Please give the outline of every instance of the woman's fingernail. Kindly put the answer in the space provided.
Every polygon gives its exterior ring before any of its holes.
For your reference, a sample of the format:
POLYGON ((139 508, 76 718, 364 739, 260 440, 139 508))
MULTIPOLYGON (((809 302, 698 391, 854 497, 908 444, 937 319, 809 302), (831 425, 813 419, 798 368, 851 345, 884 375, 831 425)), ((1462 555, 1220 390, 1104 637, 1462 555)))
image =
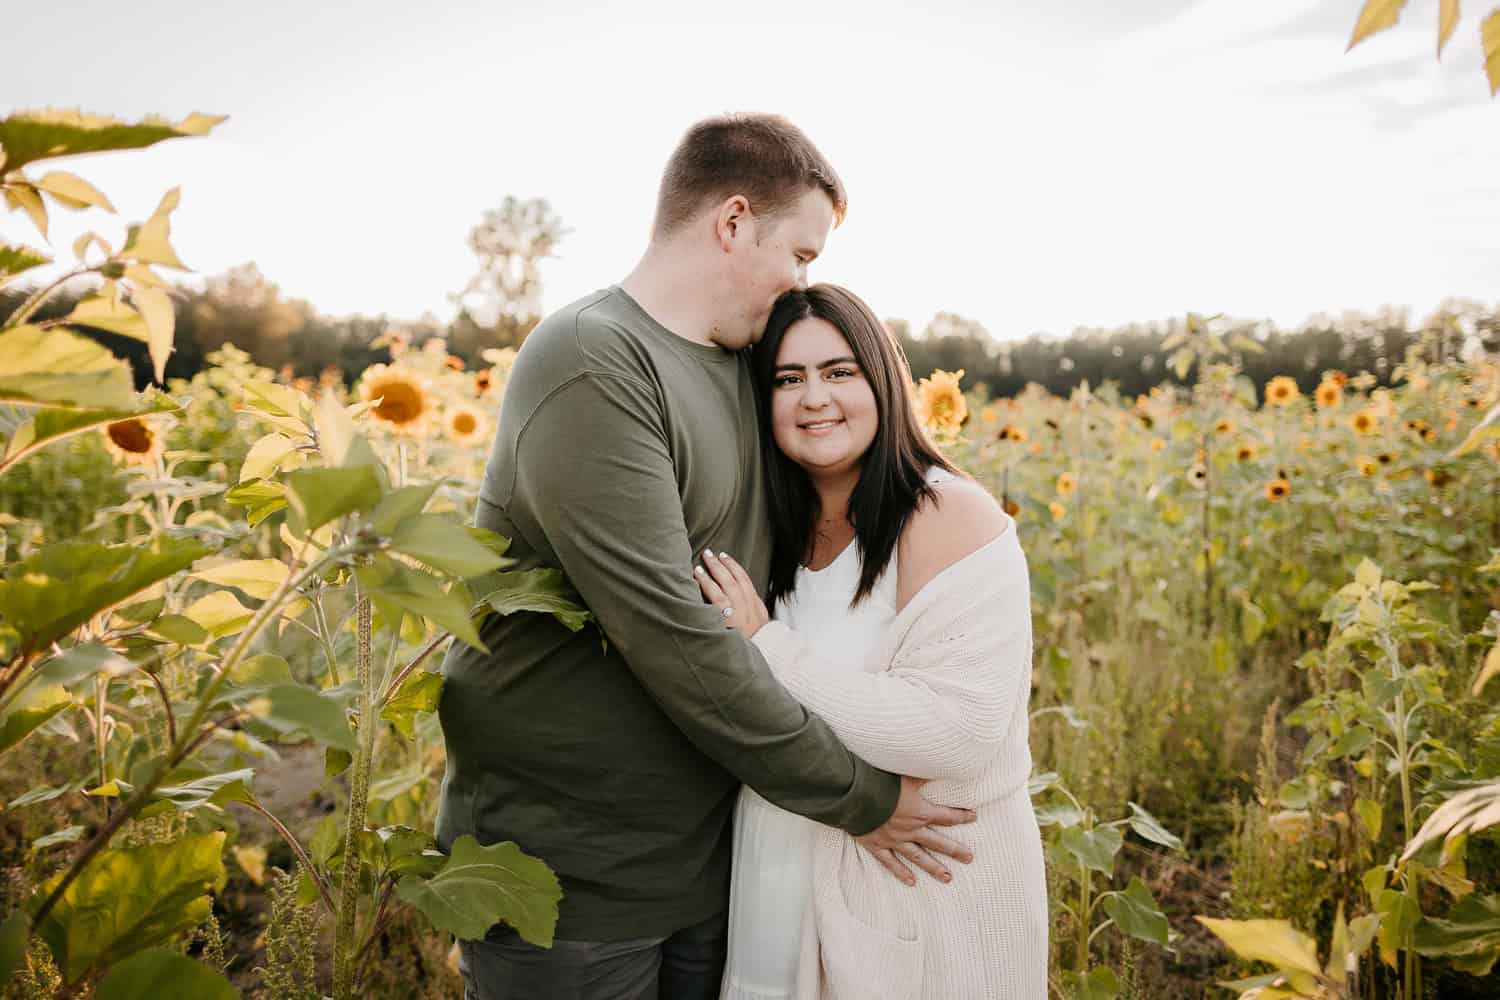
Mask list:
POLYGON ((696 575, 701 575, 705 572, 703 566, 695 566, 692 572, 696 575))
POLYGON ((705 550, 704 555, 704 559, 714 559, 715 556, 712 550, 705 550))
POLYGON ((731 558, 728 552, 724 551, 720 553, 720 557, 725 559, 729 559, 731 558))

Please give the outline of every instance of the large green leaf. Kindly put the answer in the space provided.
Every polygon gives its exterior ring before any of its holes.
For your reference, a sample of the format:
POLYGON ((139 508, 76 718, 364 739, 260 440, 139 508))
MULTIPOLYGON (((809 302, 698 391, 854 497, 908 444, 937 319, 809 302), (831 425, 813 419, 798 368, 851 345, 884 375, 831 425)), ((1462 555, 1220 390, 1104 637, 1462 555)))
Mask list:
POLYGON ((551 947, 562 893, 555 874, 541 861, 525 854, 511 841, 482 847, 472 835, 463 835, 454 842, 451 855, 439 873, 428 880, 414 874, 404 876, 396 887, 399 898, 425 913, 437 929, 451 932, 463 940, 481 939, 493 925, 503 920, 531 944, 551 947))
POLYGON ((421 712, 432 712, 437 710, 443 682, 442 674, 418 670, 414 670, 404 681, 381 710, 380 717, 391 721, 399 733, 408 740, 414 738, 414 727, 416 715, 421 712))
POLYGON ((121 603, 214 551, 196 540, 156 536, 144 544, 107 546, 66 540, 42 548, 23 561, 8 566, 0 586, 0 621, 20 632, 22 652, 45 648, 73 631, 92 616, 121 603))
POLYGON ((314 531, 333 520, 352 512, 372 510, 380 500, 383 487, 375 468, 367 464, 344 468, 320 468, 302 469, 289 473, 285 478, 292 504, 303 519, 305 530, 314 531))
POLYGON ((24 963, 31 922, 26 910, 17 910, 9 915, 0 926, 0 982, 9 982, 13 973, 24 963))
POLYGON ((6 463, 17 460, 23 454, 71 436, 115 422, 144 414, 177 412, 181 409, 176 402, 163 395, 153 395, 139 407, 126 410, 108 409, 66 409, 54 407, 0 406, 0 433, 7 439, 1 456, 6 463))
POLYGON ((1424 918, 1415 926, 1414 949, 1425 956, 1450 958, 1456 967, 1475 976, 1488 976, 1500 955, 1500 896, 1483 896, 1471 895, 1459 902, 1444 919, 1424 918))
POLYGON ((0 754, 16 745, 70 705, 71 701, 65 697, 40 707, 15 708, 9 711, 0 722, 0 754))
POLYGON ((245 768, 222 773, 205 775, 198 778, 159 787, 154 794, 157 804, 170 806, 178 811, 186 812, 210 804, 220 806, 231 801, 254 801, 250 788, 255 773, 253 769, 245 768))
POLYGON ((18 111, 0 120, 0 145, 6 153, 5 170, 12 171, 34 161, 80 154, 144 148, 169 138, 205 135, 223 121, 224 117, 194 113, 176 123, 152 115, 135 124, 111 117, 84 113, 78 110, 18 111))
POLYGON ((1228 920, 1197 916, 1198 920, 1217 936, 1236 954, 1245 960, 1268 962, 1280 970, 1318 977, 1322 971, 1317 958, 1316 944, 1312 938, 1296 930, 1288 921, 1263 919, 1251 920, 1228 920))
POLYGON ((90 409, 130 410, 134 404, 134 387, 129 365, 92 340, 63 329, 46 330, 32 325, 22 325, 0 333, 0 402, 50 405, 90 409))
POLYGON ((479 600, 500 614, 507 615, 518 612, 533 612, 551 614, 563 625, 576 633, 595 617, 559 569, 540 568, 521 572, 506 572, 485 574, 473 582, 473 589, 479 600))
MULTIPOLYGON (((204 921, 212 910, 209 892, 222 889, 227 878, 222 859, 224 832, 218 831, 165 844, 103 851, 90 862, 37 927, 36 933, 48 944, 66 983, 76 983, 95 969, 112 966, 134 953, 167 942, 204 921)), ((50 880, 34 898, 37 903, 61 881, 61 873, 50 880)))
POLYGON ((1134 802, 1128 802, 1131 813, 1129 820, 1129 827, 1141 837, 1158 844, 1180 852, 1184 849, 1181 840, 1170 832, 1149 812, 1134 802))
POLYGON ((193 575, 197 578, 223 586, 237 588, 256 600, 268 600, 289 577, 289 566, 277 559, 245 559, 225 562, 198 568, 193 575))
POLYGON ((1068 855, 1088 868, 1109 875, 1113 873, 1115 856, 1123 845, 1123 837, 1117 829, 1108 826, 1086 829, 1080 826, 1065 827, 1058 838, 1057 846, 1068 855))
POLYGON ((0 284, 31 269, 50 263, 51 258, 40 252, 24 246, 10 243, 0 240, 0 284))
POLYGON ((445 514, 417 514, 404 518, 395 528, 390 539, 390 547, 436 570, 458 577, 471 577, 499 569, 506 562, 503 558, 473 538, 466 528, 445 514))
POLYGON ((406 486, 386 493, 382 498, 369 518, 371 524, 379 534, 388 536, 395 532, 402 521, 421 513, 426 504, 437 488, 437 483, 406 486))
POLYGON ((386 556, 377 556, 370 564, 356 569, 356 577, 362 592, 368 594, 386 619, 392 623, 399 622, 403 611, 428 619, 451 632, 459 639, 480 650, 487 651, 470 619, 468 602, 447 591, 436 578, 403 565, 386 556))
POLYGON ((102 672, 114 677, 135 669, 135 665, 115 651, 100 643, 90 642, 72 647, 47 660, 38 668, 35 683, 69 688, 102 672))
POLYGON ((1112 1000, 1120 994, 1120 984, 1113 970, 1106 966, 1100 966, 1089 970, 1086 974, 1069 970, 1063 972, 1063 978, 1072 1000, 1112 1000))
POLYGON ((150 341, 150 331, 141 313, 131 306, 108 295, 94 294, 80 300, 64 320, 68 324, 106 331, 124 336, 146 343, 150 341))
POLYGON ((355 739, 347 719, 347 709, 343 698, 298 684, 278 684, 265 689, 265 704, 257 704, 259 719, 283 734, 306 734, 322 744, 353 753, 356 749, 355 739))
POLYGON ((1149 889, 1139 877, 1134 876, 1125 891, 1104 896, 1101 901, 1106 911, 1119 929, 1130 936, 1166 947, 1169 943, 1169 925, 1149 889))
POLYGON ((162 948, 151 948, 134 955, 110 969, 98 986, 95 1000, 158 1000, 169 997, 191 998, 195 1000, 239 1000, 239 993, 221 973, 178 952, 162 948))

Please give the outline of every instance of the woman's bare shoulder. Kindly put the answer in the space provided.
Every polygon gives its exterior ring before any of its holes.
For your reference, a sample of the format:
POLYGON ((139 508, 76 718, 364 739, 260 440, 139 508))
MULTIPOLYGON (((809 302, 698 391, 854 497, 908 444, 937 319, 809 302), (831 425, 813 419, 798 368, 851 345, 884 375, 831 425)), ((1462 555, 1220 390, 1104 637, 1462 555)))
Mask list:
POLYGON ((997 538, 1010 528, 1011 523, 998 504, 979 484, 965 477, 955 477, 933 484, 937 499, 922 502, 909 520, 899 542, 897 604, 900 609, 939 573, 997 538))

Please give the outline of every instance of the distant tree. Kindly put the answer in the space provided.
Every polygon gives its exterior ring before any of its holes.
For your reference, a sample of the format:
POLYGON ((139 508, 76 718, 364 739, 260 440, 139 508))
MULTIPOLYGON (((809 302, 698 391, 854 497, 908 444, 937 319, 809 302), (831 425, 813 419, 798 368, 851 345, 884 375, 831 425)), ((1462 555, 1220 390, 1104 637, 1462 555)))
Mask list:
POLYGON ((299 344, 294 339, 310 321, 313 311, 307 303, 283 298, 277 285, 269 281, 254 263, 245 263, 208 279, 203 292, 190 294, 187 313, 191 320, 190 337, 203 355, 231 342, 249 353, 258 363, 274 369, 289 364, 296 366, 299 344))
POLYGON ((478 260, 478 270, 462 291, 453 297, 461 309, 449 332, 450 345, 457 353, 472 357, 486 347, 518 346, 540 318, 542 287, 540 262, 555 255, 556 248, 568 231, 545 198, 519 199, 508 195, 499 208, 485 212, 481 222, 470 231, 468 243, 478 260))

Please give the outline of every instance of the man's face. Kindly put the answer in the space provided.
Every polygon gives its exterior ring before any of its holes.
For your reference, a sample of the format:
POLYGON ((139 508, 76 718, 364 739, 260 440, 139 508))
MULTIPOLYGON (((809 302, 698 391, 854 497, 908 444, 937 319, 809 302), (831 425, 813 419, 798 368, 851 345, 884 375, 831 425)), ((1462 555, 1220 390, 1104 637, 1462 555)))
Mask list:
POLYGON ((763 334, 775 302, 786 292, 807 286, 807 267, 822 251, 833 222, 833 203, 824 190, 813 188, 806 191, 784 211, 770 218, 750 214, 741 238, 737 238, 731 254, 732 281, 731 290, 735 307, 725 326, 716 331, 715 342, 726 349, 737 350, 755 343, 763 334))

